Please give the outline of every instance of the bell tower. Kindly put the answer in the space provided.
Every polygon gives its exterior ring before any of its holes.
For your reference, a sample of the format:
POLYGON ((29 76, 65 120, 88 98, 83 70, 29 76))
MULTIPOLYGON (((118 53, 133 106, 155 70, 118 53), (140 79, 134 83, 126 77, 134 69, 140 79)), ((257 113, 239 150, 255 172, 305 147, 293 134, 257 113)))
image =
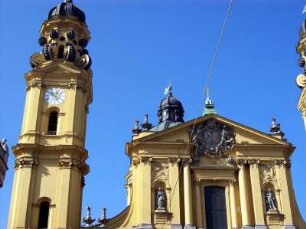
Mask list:
POLYGON ((86 122, 89 105, 92 101, 92 71, 90 70, 91 62, 86 46, 90 38, 90 33, 87 27, 84 12, 74 5, 72 0, 66 0, 50 10, 47 20, 41 25, 39 43, 42 47, 41 53, 33 53, 30 59, 32 70, 25 74, 26 88, 25 105, 21 132, 18 143, 13 149, 15 157, 15 170, 8 224, 8 228, 79 228, 81 211, 82 191, 84 184, 84 176, 90 171, 86 161, 88 153, 85 148, 86 122))

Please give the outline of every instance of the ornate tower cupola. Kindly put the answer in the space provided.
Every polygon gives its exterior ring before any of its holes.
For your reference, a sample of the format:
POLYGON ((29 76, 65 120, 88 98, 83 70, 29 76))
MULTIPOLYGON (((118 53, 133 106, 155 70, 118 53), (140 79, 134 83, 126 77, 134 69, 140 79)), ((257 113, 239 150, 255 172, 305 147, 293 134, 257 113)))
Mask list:
POLYGON ((172 88, 170 85, 165 91, 166 97, 160 103, 159 109, 158 112, 159 123, 166 122, 184 122, 183 118, 184 116, 184 110, 182 105, 181 102, 174 97, 172 92, 172 88))
POLYGON ((87 50, 86 47, 90 38, 90 34, 87 28, 85 15, 84 12, 73 4, 72 0, 65 0, 64 2, 51 9, 48 15, 48 19, 43 24, 40 31, 39 43, 42 47, 42 53, 34 53, 31 58, 30 63, 33 68, 36 68, 41 66, 48 61, 54 61, 58 60, 63 61, 67 61, 74 64, 82 69, 88 70, 91 65, 91 59, 87 50))
POLYGON ((84 184, 84 177, 89 171, 89 167, 86 162, 89 154, 85 148, 86 128, 88 108, 92 100, 92 80, 91 61, 86 46, 91 37, 87 26, 84 12, 74 5, 72 0, 66 0, 51 9, 45 22, 41 25, 39 43, 42 47, 42 52, 31 55, 30 62, 33 69, 25 74, 26 88, 25 104, 22 128, 18 143, 13 149, 15 159, 15 172, 8 223, 8 228, 79 228, 80 224, 82 195, 84 184))
POLYGON ((171 127, 175 126, 184 122, 183 118, 184 116, 184 110, 181 102, 173 96, 172 89, 171 85, 169 87, 165 89, 165 93, 166 97, 160 103, 157 115, 158 115, 159 122, 160 123, 156 126, 149 130, 152 131, 161 131, 170 127, 171 127))

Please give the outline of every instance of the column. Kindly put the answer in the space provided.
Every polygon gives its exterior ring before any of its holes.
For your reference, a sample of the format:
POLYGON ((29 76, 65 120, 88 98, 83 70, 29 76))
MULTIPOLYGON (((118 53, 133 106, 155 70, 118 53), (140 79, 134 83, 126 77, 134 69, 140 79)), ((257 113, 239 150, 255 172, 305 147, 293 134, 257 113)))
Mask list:
POLYGON ((262 229, 267 229, 267 226, 265 225, 264 216, 264 207, 263 202, 261 185, 260 181, 259 166, 259 160, 252 160, 248 161, 250 165, 250 173, 251 183, 253 202, 254 209, 255 223, 255 228, 262 229))
POLYGON ((229 183, 230 201, 231 220, 232 224, 232 228, 238 228, 237 208, 237 203, 235 191, 235 184, 236 180, 230 180, 229 183))
POLYGON ((196 185, 196 211, 197 225, 196 223, 197 228, 204 228, 203 221, 203 217, 204 217, 202 209, 203 200, 202 202, 203 193, 201 191, 201 181, 199 180, 197 180, 196 185))
POLYGON ((193 215, 192 211, 192 207, 191 188, 191 181, 190 166, 190 162, 189 160, 184 162, 183 174, 184 176, 184 196, 185 214, 185 229, 194 228, 193 225, 192 219, 193 215))
POLYGON ((248 198, 248 193, 249 191, 247 187, 246 178, 246 170, 245 166, 247 162, 246 160, 237 160, 237 164, 239 168, 239 176, 238 174, 239 184, 240 202, 241 206, 242 224, 243 228, 254 228, 251 226, 251 222, 250 211, 251 210, 250 205, 248 198))

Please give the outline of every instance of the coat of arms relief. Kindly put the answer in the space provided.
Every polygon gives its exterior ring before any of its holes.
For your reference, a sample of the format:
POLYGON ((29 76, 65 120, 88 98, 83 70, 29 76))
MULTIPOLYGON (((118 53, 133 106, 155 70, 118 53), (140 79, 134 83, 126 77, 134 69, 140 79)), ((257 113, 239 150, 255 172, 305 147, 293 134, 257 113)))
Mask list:
POLYGON ((235 143, 235 132, 231 127, 224 123, 219 122, 214 119, 210 119, 205 122, 196 126, 192 132, 191 137, 195 147, 195 152, 193 156, 193 160, 195 164, 199 163, 201 157, 204 156, 214 159, 225 159, 226 164, 231 164, 232 162, 230 158, 226 158, 228 155, 232 148, 235 143))

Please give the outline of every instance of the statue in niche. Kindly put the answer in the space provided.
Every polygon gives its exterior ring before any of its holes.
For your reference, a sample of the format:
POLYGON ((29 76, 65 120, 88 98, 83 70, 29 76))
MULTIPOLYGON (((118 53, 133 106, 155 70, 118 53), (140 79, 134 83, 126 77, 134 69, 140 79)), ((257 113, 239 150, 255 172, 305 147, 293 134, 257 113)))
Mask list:
POLYGON ((267 211, 277 211, 277 206, 275 196, 273 191, 269 188, 268 191, 265 191, 265 197, 266 207, 267 211))
POLYGON ((163 191, 161 187, 160 186, 157 192, 156 198, 157 208, 156 210, 161 210, 165 211, 166 209, 166 197, 164 189, 163 191))

